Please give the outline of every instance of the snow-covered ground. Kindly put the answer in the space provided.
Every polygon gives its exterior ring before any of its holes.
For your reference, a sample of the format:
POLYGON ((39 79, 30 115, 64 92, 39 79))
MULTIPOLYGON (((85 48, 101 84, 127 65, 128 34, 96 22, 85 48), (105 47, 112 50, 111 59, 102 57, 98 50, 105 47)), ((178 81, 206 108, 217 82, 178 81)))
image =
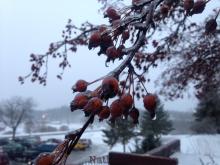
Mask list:
POLYGON ((173 158, 177 158, 178 160, 178 165, 190 165, 188 164, 197 165, 220 165, 220 157, 218 157, 210 155, 205 155, 191 154, 175 153, 173 156, 173 158))
POLYGON ((168 135, 161 137, 164 139, 180 139, 181 145, 181 149, 180 147, 181 153, 190 154, 200 154, 202 155, 211 154, 214 156, 220 156, 220 135, 168 135))
POLYGON ((180 165, 185 165, 189 164, 198 165, 220 165, 220 135, 178 135, 174 136, 167 136, 166 139, 167 137, 174 138, 179 138, 181 143, 180 153, 176 153, 171 157, 179 159, 178 160, 180 165))
MULTIPOLYGON (((163 136, 162 139, 163 143, 166 143, 173 139, 180 139, 181 144, 180 151, 179 153, 175 153, 172 157, 178 159, 179 163, 179 165, 186 165, 190 164, 197 165, 220 165, 220 135, 166 135, 168 136, 163 136)), ((94 133, 92 132, 88 132, 83 135, 83 138, 91 138, 93 142, 97 145, 106 145, 103 141, 103 134, 102 132, 98 132, 94 133)), ((121 144, 116 144, 113 148, 106 151, 107 152, 102 154, 104 155, 106 154, 110 151, 114 151, 123 152, 123 148, 121 144)), ((129 152, 134 149, 134 140, 131 140, 126 147, 126 151, 129 152)))
MULTIPOLYGON (((177 158, 179 162, 179 165, 186 165, 190 164, 197 165, 220 165, 220 135, 167 135, 162 137, 162 142, 165 143, 173 139, 180 139, 181 145, 180 152, 172 155, 173 158, 177 158)), ((86 132, 82 136, 82 138, 88 138, 92 140, 93 146, 93 150, 88 151, 87 159, 89 159, 89 156, 102 156, 107 155, 109 151, 123 152, 123 146, 120 144, 116 144, 113 148, 109 148, 103 141, 104 137, 103 133, 101 130, 105 128, 104 126, 99 128, 93 127, 89 127, 86 132), (92 152, 97 150, 97 152, 92 152), (90 155, 94 153, 95 155, 90 155)), ((40 135, 42 140, 46 140, 52 138, 64 139, 65 135, 68 131, 57 131, 59 132, 41 133, 32 133, 32 135, 40 135)), ((130 140, 126 147, 126 151, 129 152, 134 149, 135 142, 134 140, 130 140)), ((71 129, 69 131, 81 128, 81 124, 71 124, 67 126, 71 129)), ((4 130, 0 132, 0 137, 9 137, 12 135, 5 135, 5 133, 10 131, 9 127, 4 129, 4 130)), ((17 132, 17 135, 30 135, 24 133, 24 128, 20 127, 17 132)), ((50 123, 51 126, 59 128, 60 123, 50 123)))
MULTIPOLYGON (((73 124, 68 124, 69 131, 63 131, 47 132, 38 132, 26 133, 24 127, 24 126, 22 123, 18 128, 16 132, 16 136, 27 136, 32 135, 32 136, 36 135, 40 135, 44 137, 42 138, 48 138, 44 136, 50 136, 51 139, 53 135, 55 139, 56 137, 56 135, 61 135, 61 137, 62 137, 70 131, 73 131, 78 129, 82 127, 82 124, 78 123, 71 123, 73 124)), ((0 138, 3 137, 11 137, 12 131, 12 129, 8 127, 5 127, 4 130, 0 131, 0 138)), ((55 123, 50 123, 46 125, 49 126, 50 126, 57 129, 58 131, 62 124, 58 122, 53 122, 55 123)), ((105 128, 103 127, 96 128, 90 127, 88 127, 86 131, 87 132, 91 132, 99 131, 105 128)))

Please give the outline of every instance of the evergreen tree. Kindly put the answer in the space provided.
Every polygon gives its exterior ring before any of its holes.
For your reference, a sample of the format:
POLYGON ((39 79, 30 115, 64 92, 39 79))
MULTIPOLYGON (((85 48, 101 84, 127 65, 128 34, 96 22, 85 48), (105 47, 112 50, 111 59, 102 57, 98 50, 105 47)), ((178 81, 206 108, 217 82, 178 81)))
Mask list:
POLYGON ((204 97, 201 98, 196 110, 196 111, 194 114, 196 121, 200 123, 201 124, 196 127, 203 127, 204 123, 207 123, 213 127, 215 133, 220 133, 220 94, 216 88, 213 88, 205 93, 204 97))
POLYGON ((103 141, 112 148, 116 143, 121 143, 123 146, 123 151, 126 152, 126 145, 129 141, 131 138, 135 136, 134 127, 134 126, 131 121, 124 119, 121 118, 117 120, 116 119, 115 123, 109 122, 107 122, 108 126, 108 129, 104 130, 103 129, 104 136, 107 138, 103 141))
POLYGON ((154 120, 152 120, 150 114, 146 111, 145 111, 141 120, 140 127, 140 135, 144 138, 141 144, 141 150, 139 149, 135 151, 141 153, 143 153, 148 151, 160 145, 160 139, 162 134, 167 134, 171 131, 173 130, 172 123, 169 119, 169 117, 168 113, 164 111, 163 105, 161 104, 159 100, 158 101, 158 105, 156 109, 156 119, 154 120))

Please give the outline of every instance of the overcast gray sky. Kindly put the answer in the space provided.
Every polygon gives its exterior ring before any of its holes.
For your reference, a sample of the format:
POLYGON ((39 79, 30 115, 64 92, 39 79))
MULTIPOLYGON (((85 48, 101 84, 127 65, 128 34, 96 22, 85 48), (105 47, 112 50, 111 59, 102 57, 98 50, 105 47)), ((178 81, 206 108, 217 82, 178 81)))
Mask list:
MULTIPOLYGON (((68 105, 73 97, 71 90, 70 90, 73 83, 78 79, 83 79, 90 81, 103 75, 117 65, 106 68, 104 65, 105 57, 97 57, 96 51, 90 51, 84 47, 80 48, 76 54, 71 55, 72 68, 66 71, 61 82, 56 77, 56 73, 60 72, 55 62, 49 62, 49 71, 48 84, 46 87, 27 81, 24 85, 20 85, 17 79, 19 75, 25 75, 30 70, 29 55, 31 53, 45 53, 50 42, 61 40, 61 33, 68 19, 71 18, 75 24, 79 24, 87 20, 96 24, 102 24, 104 19, 102 15, 97 12, 100 7, 96 0, 83 0, 79 1, 69 0, 16 0, 0 0, 0 100, 9 98, 16 95, 19 96, 32 97, 36 100, 39 109, 51 108, 63 105, 68 105)), ((195 106, 196 100, 194 97, 188 98, 187 97, 183 100, 179 100, 174 102, 166 102, 165 107, 169 109, 188 110, 192 110, 195 106)), ((149 91, 154 92, 155 90, 152 83, 147 86, 149 91)))

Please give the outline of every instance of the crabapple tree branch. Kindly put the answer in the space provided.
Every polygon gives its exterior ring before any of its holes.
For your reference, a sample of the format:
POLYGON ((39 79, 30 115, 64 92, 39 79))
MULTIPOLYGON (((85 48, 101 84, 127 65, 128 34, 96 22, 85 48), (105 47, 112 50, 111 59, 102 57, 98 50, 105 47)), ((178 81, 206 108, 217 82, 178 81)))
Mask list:
POLYGON ((74 97, 70 104, 70 111, 81 110, 88 119, 82 128, 77 132, 72 134, 50 154, 38 157, 36 164, 41 165, 41 162, 50 161, 52 165, 64 165, 68 156, 87 127, 97 116, 100 122, 104 120, 108 119, 113 123, 120 118, 126 119, 130 118, 134 125, 138 123, 139 111, 135 106, 135 98, 142 99, 144 107, 149 113, 152 119, 156 118, 157 95, 153 94, 145 87, 145 82, 151 80, 145 78, 150 69, 156 67, 161 64, 165 63, 167 67, 158 81, 162 86, 159 94, 171 99, 182 97, 189 83, 193 83, 196 91, 196 96, 203 97, 205 89, 212 87, 219 87, 220 82, 219 75, 220 67, 219 54, 220 50, 219 35, 219 15, 220 9, 213 7, 213 11, 206 18, 203 23, 197 23, 192 21, 191 17, 201 14, 212 1, 207 0, 133 0, 130 5, 123 4, 123 0, 97 0, 103 4, 104 18, 108 19, 109 23, 105 25, 97 25, 87 22, 77 28, 70 19, 62 35, 63 40, 51 44, 47 53, 44 55, 31 54, 31 71, 27 76, 19 77, 19 81, 23 84, 25 79, 30 78, 32 82, 38 82, 46 86, 48 57, 57 58, 62 58, 59 66, 63 71, 56 76, 61 80, 64 69, 70 66, 68 55, 70 51, 76 53, 78 46, 88 46, 88 49, 99 49, 97 56, 104 55, 106 58, 106 65, 117 60, 122 61, 116 68, 100 78, 96 79, 91 82, 80 79, 73 85, 72 89, 74 93, 74 97), (88 90, 90 85, 96 83, 98 87, 94 90, 88 90), (110 2, 114 3, 111 7, 110 2))

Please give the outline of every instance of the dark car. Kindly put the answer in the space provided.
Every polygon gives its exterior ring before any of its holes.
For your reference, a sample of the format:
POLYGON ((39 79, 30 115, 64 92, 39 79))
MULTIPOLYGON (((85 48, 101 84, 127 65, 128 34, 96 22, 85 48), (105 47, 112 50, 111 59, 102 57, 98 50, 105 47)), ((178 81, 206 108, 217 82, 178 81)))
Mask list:
POLYGON ((0 146, 1 146, 5 145, 9 143, 9 139, 7 138, 1 138, 0 141, 0 146))
POLYGON ((58 143, 46 142, 44 142, 38 146, 34 148, 26 148, 23 153, 23 157, 26 163, 27 162, 31 162, 31 160, 34 160, 38 155, 42 153, 49 152, 49 153, 51 152, 57 147, 58 143))
POLYGON ((35 159, 40 153, 38 150, 31 149, 27 149, 23 152, 23 156, 24 162, 29 162, 35 159))
POLYGON ((41 142, 40 137, 38 136, 26 136, 28 137, 23 137, 15 138, 14 141, 18 143, 19 143, 25 147, 29 148, 33 148, 40 144, 41 142))
POLYGON ((25 149, 25 147, 19 143, 18 143, 14 141, 11 141, 7 144, 2 146, 2 149, 5 150, 3 151, 7 153, 10 159, 22 158, 23 155, 22 154, 25 149))
POLYGON ((29 137, 25 137, 25 138, 28 142, 36 144, 40 144, 42 142, 40 136, 27 136, 29 137))
POLYGON ((9 165, 9 158, 6 152, 5 153, 1 147, 0 148, 0 165, 9 165))
POLYGON ((28 142, 25 138, 22 138, 18 137, 20 138, 15 138, 13 141, 22 145, 25 147, 30 148, 28 147, 32 147, 32 144, 28 142))
POLYGON ((46 142, 48 143, 43 143, 39 145, 36 149, 37 150, 40 152, 51 152, 59 145, 56 143, 50 143, 46 142))

